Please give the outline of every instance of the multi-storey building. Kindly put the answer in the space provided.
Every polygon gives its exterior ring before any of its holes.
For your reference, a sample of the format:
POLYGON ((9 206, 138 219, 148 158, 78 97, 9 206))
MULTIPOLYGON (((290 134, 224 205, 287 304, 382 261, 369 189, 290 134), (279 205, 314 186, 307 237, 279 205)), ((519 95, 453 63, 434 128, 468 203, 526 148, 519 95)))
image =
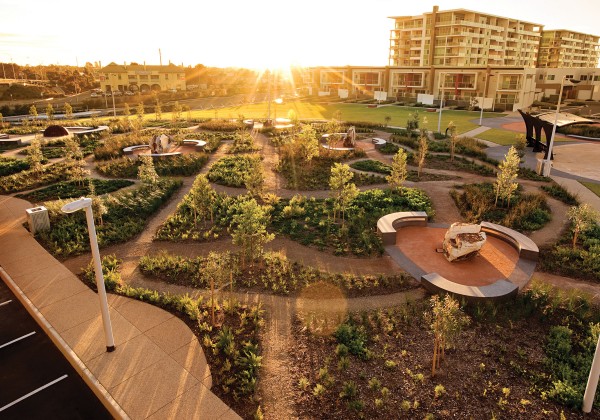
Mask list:
POLYGON ((149 91, 162 91, 174 89, 177 90, 186 90, 185 71, 183 67, 170 64, 166 66, 154 65, 142 65, 134 63, 127 65, 119 65, 112 62, 100 70, 100 80, 101 88, 106 91, 149 91))
POLYGON ((542 31, 544 25, 462 9, 441 11, 435 5, 432 11, 419 16, 395 16, 390 38, 389 67, 319 67, 311 69, 312 75, 304 77, 303 82, 310 92, 322 95, 361 95, 376 91, 386 91, 388 96, 414 103, 420 94, 433 95, 438 101, 441 97, 462 105, 473 104, 473 98, 492 98, 495 109, 510 110, 528 106, 534 101, 557 95, 564 79, 563 98, 580 100, 600 99, 600 69, 596 69, 600 55, 599 37, 566 30, 542 31), (567 80, 577 80, 577 85, 567 80))
POLYGON ((544 30, 540 41, 537 67, 542 68, 561 68, 565 67, 586 68, 593 68, 597 67, 600 56, 600 46, 599 41, 600 37, 592 35, 568 30, 561 29, 557 30, 544 30))
POLYGON ((465 67, 500 66, 536 67, 539 42, 543 25, 539 24, 462 9, 440 11, 436 5, 431 12, 418 16, 407 16, 391 17, 394 21, 394 29, 391 29, 389 62, 390 66, 437 66, 465 67))

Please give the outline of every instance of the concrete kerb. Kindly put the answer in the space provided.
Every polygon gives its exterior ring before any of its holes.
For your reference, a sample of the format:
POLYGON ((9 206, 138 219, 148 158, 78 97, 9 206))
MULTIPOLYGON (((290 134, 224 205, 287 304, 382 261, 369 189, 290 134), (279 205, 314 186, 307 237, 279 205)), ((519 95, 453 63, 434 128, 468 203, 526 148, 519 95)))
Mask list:
POLYGON ((0 275, 28 312, 36 321, 86 383, 114 418, 126 419, 130 418, 99 381, 89 370, 77 355, 52 326, 12 279, 8 273, 0 266, 0 275))

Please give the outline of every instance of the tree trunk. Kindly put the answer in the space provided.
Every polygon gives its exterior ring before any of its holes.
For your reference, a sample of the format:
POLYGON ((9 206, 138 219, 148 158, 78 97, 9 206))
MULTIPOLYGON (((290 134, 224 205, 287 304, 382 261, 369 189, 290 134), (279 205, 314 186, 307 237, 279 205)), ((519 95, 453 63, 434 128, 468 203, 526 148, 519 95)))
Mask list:
POLYGON ((573 234, 573 241, 572 246, 575 250, 578 237, 579 229, 575 228, 573 234))

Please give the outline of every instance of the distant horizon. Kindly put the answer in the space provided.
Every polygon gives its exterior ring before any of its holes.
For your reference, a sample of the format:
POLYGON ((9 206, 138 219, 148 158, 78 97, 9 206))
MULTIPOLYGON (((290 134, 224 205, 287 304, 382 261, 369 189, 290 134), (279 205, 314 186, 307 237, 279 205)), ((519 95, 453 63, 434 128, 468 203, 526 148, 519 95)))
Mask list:
POLYGON ((74 0, 62 0, 61 7, 49 8, 40 0, 34 0, 24 3, 19 0, 0 0, 0 8, 3 12, 3 27, 0 36, 0 62, 32 66, 57 64, 83 67, 86 62, 117 63, 130 62, 159 64, 159 48, 164 62, 187 66, 202 65, 221 68, 274 69, 295 65, 303 67, 324 66, 388 66, 389 36, 394 23, 389 16, 420 15, 431 11, 436 4, 441 10, 466 9, 538 23, 547 30, 564 29, 591 34, 598 32, 597 19, 600 14, 600 4, 595 0, 571 0, 568 8, 556 0, 501 0, 491 3, 474 0, 432 0, 403 4, 393 0, 374 0, 370 2, 331 0, 327 2, 306 0, 300 5, 283 4, 274 0, 255 0, 249 8, 248 3, 235 0, 229 2, 151 7, 135 2, 120 2, 105 0, 90 15, 74 0))

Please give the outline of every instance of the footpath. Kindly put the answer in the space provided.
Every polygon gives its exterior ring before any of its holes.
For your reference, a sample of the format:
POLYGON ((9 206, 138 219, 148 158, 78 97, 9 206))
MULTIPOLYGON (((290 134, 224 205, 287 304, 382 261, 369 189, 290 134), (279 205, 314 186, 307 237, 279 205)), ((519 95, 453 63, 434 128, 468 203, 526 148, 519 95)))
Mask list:
POLYGON ((25 221, 25 209, 31 206, 27 201, 0 195, 0 275, 3 279, 115 418, 134 419, 192 418, 213 419, 240 419, 238 415, 210 391, 212 378, 204 353, 196 337, 183 321, 169 313, 152 305, 110 294, 108 300, 116 348, 114 352, 107 353, 106 349, 98 296, 41 246, 22 225, 25 221))

